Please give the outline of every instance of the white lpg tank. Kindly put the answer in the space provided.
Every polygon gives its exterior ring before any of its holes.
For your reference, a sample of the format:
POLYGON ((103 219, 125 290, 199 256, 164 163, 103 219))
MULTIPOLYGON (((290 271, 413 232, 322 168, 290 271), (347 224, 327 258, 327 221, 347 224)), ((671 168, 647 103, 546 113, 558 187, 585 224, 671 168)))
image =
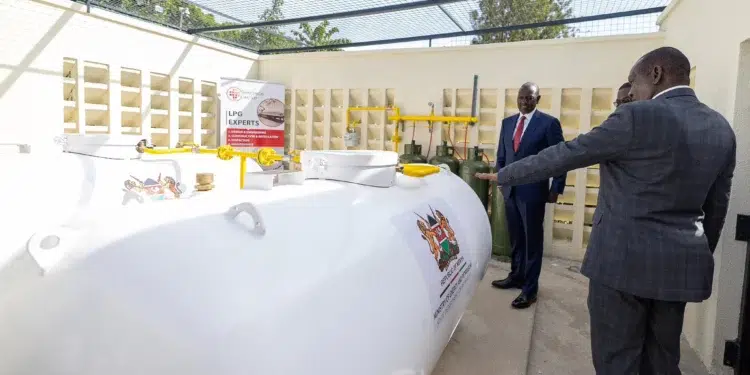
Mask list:
MULTIPOLYGON (((31 153, 0 154, 0 175, 7 182, 0 187, 0 205, 3 209, 3 218, 0 240, 0 268, 7 261, 8 251, 17 247, 21 241, 26 241, 35 229, 66 220, 80 211, 91 207, 100 208, 142 203, 145 196, 147 200, 170 199, 176 196, 186 197, 194 194, 196 173, 214 173, 216 189, 211 193, 219 193, 223 190, 236 191, 239 186, 239 157, 229 161, 220 160, 216 156, 187 154, 159 155, 139 154, 135 148, 142 136, 83 135, 70 134, 59 137, 60 149, 56 152, 36 153, 32 148, 31 153), (159 189, 161 194, 138 194, 134 186, 159 189)), ((256 164, 248 163, 248 171, 259 171, 260 167, 256 164)))
POLYGON ((12 266, 0 271, 15 280, 0 292, 0 374, 29 375, 204 375, 208 374, 241 375, 425 375, 431 372, 456 327, 486 269, 491 250, 490 227, 485 209, 470 187, 446 169, 420 179, 395 173, 396 152, 307 152, 302 155, 307 178, 302 185, 277 186, 268 191, 240 190, 218 194, 198 194, 190 198, 92 211, 54 227, 39 229, 12 266), (370 171, 357 175, 352 170, 370 171))

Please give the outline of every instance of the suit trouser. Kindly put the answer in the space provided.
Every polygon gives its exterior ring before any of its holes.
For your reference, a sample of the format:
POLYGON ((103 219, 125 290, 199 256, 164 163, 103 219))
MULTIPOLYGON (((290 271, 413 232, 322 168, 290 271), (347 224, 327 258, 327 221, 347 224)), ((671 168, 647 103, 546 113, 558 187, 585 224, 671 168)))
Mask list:
POLYGON ((680 355, 680 342, 686 302, 669 302, 638 297, 591 281, 589 285, 588 305, 590 316, 592 359, 597 375, 668 375, 681 374, 679 369, 680 355))
POLYGON ((507 224, 512 251, 511 256, 511 269, 510 278, 523 283, 523 293, 529 296, 536 296, 538 289, 538 281, 542 267, 544 231, 543 226, 546 206, 546 202, 528 202, 518 199, 517 194, 512 193, 505 202, 507 224))

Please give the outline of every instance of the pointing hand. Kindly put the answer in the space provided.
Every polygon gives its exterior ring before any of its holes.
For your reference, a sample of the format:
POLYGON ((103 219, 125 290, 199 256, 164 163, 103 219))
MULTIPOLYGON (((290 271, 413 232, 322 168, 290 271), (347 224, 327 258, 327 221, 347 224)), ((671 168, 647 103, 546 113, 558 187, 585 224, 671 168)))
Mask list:
POLYGON ((496 183, 497 179, 497 174, 495 173, 477 173, 476 172, 475 177, 482 180, 495 181, 496 183))

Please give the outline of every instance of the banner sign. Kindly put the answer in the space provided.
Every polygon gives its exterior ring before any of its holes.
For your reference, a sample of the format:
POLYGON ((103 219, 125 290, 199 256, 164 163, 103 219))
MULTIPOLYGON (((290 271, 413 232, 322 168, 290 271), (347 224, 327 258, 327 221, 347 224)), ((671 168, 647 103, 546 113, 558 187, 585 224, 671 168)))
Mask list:
POLYGON ((285 125, 285 89, 283 85, 261 81, 227 78, 221 78, 220 91, 222 144, 230 145, 235 148, 248 148, 252 151, 266 147, 275 149, 278 153, 283 154, 284 150, 285 125))

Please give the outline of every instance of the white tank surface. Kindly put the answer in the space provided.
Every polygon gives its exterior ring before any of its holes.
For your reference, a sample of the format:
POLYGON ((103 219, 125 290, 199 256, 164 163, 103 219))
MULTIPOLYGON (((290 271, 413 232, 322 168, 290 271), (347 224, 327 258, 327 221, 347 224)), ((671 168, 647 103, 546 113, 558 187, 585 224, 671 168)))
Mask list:
MULTIPOLYGON (((219 193, 223 190, 236 191, 239 186, 239 159, 224 161, 214 156, 189 154, 157 155, 139 154, 135 147, 141 136, 116 136, 67 135, 63 138, 60 153, 0 154, 0 174, 6 182, 0 189, 0 204, 5 218, 1 228, 13 230, 0 230, 0 268, 4 262, 9 247, 16 248, 20 241, 25 241, 34 229, 66 220, 80 211, 93 207, 97 209, 179 198, 189 198, 195 191, 196 173, 214 173, 216 189, 210 193, 219 193)), ((262 170, 256 163, 248 163, 248 172, 262 170)))
MULTIPOLYGON (((320 169, 301 185, 278 186, 266 191, 244 190, 93 211, 56 226, 39 229, 11 264, 0 270, 0 354, 0 374, 69 375, 257 374, 270 375, 423 375, 431 373, 485 272, 491 252, 491 233, 486 211, 475 193, 461 179, 446 170, 421 178, 396 174, 393 186, 385 187, 331 180, 320 169)), ((303 159, 320 166, 325 154, 303 159)))

